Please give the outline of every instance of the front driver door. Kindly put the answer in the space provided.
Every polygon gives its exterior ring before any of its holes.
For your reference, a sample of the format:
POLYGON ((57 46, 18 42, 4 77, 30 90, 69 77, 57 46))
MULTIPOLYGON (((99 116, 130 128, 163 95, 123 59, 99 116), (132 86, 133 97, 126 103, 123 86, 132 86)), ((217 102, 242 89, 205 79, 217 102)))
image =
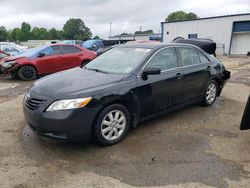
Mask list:
POLYGON ((61 66, 62 59, 61 54, 61 46, 59 45, 54 46, 48 47, 41 51, 40 53, 42 53, 46 56, 41 57, 37 57, 36 61, 38 69, 40 74, 47 74, 57 72, 61 70, 60 66, 61 66))
POLYGON ((161 68, 161 75, 154 75, 148 76, 147 80, 143 80, 141 77, 137 77, 139 110, 140 118, 144 118, 150 115, 166 110, 179 104, 182 102, 182 93, 183 89, 182 82, 182 70, 179 66, 175 47, 167 47, 169 48, 164 48, 158 51, 147 64, 144 69, 149 68, 161 68))

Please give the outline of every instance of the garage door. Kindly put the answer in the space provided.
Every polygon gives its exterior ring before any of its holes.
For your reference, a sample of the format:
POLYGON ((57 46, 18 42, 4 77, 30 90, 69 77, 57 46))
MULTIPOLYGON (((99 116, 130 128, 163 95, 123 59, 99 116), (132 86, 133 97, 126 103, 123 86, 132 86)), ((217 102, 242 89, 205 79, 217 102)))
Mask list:
POLYGON ((248 33, 235 33, 233 34, 232 43, 231 54, 234 55, 246 55, 249 51, 250 53, 250 32, 248 33))
POLYGON ((231 50, 231 54, 240 55, 246 55, 249 51, 250 53, 250 21, 241 21, 239 22, 234 22, 233 26, 232 43, 231 50))

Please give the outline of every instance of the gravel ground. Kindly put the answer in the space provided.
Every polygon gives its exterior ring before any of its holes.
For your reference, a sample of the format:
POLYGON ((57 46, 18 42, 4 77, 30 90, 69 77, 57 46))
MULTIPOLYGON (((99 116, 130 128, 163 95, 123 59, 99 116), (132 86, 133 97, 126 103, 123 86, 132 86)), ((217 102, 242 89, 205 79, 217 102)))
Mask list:
POLYGON ((0 170, 0 187, 6 188, 55 187, 141 187, 171 187, 176 188, 183 187, 187 188, 200 187, 250 187, 250 159, 250 131, 240 132, 239 126, 246 101, 250 91, 250 58, 228 58, 221 58, 227 68, 232 71, 232 78, 225 88, 221 96, 212 107, 202 107, 197 104, 139 125, 139 127, 130 131, 126 139, 119 144, 109 147, 102 148, 91 143, 79 144, 71 144, 38 137, 27 127, 22 114, 22 101, 23 95, 32 82, 24 82, 6 77, 0 77, 0 170))

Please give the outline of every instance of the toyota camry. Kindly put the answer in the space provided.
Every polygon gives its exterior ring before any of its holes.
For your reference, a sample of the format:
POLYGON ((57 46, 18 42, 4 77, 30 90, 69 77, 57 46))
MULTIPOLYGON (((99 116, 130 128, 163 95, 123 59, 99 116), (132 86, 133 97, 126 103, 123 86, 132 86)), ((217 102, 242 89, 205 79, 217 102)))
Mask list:
POLYGON ((83 141, 92 138, 102 145, 110 145, 115 144, 122 140, 126 135, 131 127, 135 127, 142 121, 159 116, 188 105, 195 103, 200 103, 205 106, 211 106, 220 95, 226 80, 230 78, 230 72, 226 70, 222 63, 214 57, 207 54, 202 50, 195 46, 187 44, 169 44, 154 43, 150 44, 129 44, 116 47, 103 54, 84 66, 57 73, 41 79, 35 82, 24 97, 23 107, 26 120, 31 129, 37 134, 45 137, 61 139, 72 141, 83 141))

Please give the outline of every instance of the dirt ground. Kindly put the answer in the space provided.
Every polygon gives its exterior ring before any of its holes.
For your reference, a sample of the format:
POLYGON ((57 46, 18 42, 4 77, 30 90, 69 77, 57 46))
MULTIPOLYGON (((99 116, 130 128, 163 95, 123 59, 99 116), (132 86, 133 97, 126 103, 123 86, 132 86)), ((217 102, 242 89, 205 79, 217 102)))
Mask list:
POLYGON ((151 121, 140 124, 138 128, 131 130, 124 141, 111 147, 100 147, 91 143, 81 144, 71 144, 43 138, 34 135, 26 125, 22 112, 22 101, 23 95, 32 82, 24 82, 4 77, 0 77, 0 187, 3 188, 58 187, 62 188, 67 187, 149 187, 153 186, 177 188, 182 187, 188 188, 209 187, 238 187, 245 188, 250 187, 250 131, 240 132, 239 126, 247 98, 250 92, 250 58, 229 58, 223 57, 221 59, 227 68, 232 71, 232 78, 225 88, 221 96, 212 107, 202 107, 198 105, 194 105, 151 121))

